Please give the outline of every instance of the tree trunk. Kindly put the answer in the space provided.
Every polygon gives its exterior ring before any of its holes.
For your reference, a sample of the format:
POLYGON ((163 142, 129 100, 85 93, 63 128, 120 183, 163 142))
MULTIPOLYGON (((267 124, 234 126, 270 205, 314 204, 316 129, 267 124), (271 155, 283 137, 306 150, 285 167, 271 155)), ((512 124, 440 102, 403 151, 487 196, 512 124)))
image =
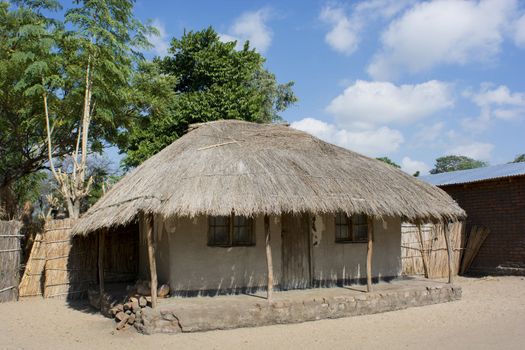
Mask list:
POLYGON ((13 191, 11 182, 7 182, 0 185, 0 219, 5 219, 9 220, 15 218, 17 209, 17 202, 13 191))
POLYGON ((270 223, 269 216, 265 214, 264 219, 265 234, 266 238, 265 243, 266 250, 267 270, 267 298, 269 304, 272 300, 273 288, 273 268, 272 255, 270 241, 271 236, 270 235, 270 223))
POLYGON ((444 233, 445 241, 447 249, 448 267, 448 284, 453 283, 452 261, 452 256, 453 254, 450 239, 450 230, 447 222, 443 222, 444 228, 444 233))
POLYGON ((152 214, 144 215, 147 226, 147 231, 146 233, 148 249, 148 255, 150 271, 151 283, 151 300, 152 308, 156 308, 157 302, 157 287, 158 283, 157 278, 156 257, 155 248, 156 245, 154 241, 154 218, 152 214))
POLYGON ((67 206, 68 214, 69 218, 76 219, 78 219, 80 215, 80 201, 81 200, 77 199, 73 201, 69 199, 65 202, 67 202, 67 206))
POLYGON ((373 232, 374 228, 373 227, 373 219, 369 218, 368 219, 368 228, 367 232, 368 236, 367 255, 366 267, 367 273, 367 292, 371 292, 372 290, 372 265, 373 243, 373 239, 374 241, 373 232))
POLYGON ((98 259, 98 268, 99 284, 100 306, 102 310, 102 303, 104 292, 104 261, 105 241, 105 237, 106 229, 102 229, 99 234, 98 259))

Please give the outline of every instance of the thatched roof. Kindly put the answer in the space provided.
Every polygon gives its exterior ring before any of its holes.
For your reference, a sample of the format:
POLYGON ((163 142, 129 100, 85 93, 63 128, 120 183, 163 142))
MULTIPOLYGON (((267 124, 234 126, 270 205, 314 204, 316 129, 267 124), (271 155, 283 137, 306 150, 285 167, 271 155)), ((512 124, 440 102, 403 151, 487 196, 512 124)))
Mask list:
POLYGON ((343 211, 349 214, 361 213, 376 217, 390 217, 399 216, 412 221, 432 221, 461 218, 466 214, 448 194, 436 187, 423 182, 385 163, 325 142, 309 134, 283 125, 269 124, 258 124, 233 120, 223 120, 195 125, 190 131, 128 174, 121 180, 91 208, 85 214, 74 228, 74 233, 86 233, 99 229, 126 224, 136 218, 139 212, 154 213, 166 216, 228 215, 234 210, 237 215, 276 214, 295 212, 331 213, 343 211))

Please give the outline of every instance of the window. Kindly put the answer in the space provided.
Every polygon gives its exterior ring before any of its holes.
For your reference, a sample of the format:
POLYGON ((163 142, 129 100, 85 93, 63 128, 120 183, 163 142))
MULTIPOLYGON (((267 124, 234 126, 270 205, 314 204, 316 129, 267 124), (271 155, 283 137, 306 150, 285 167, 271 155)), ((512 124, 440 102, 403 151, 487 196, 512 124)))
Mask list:
POLYGON ((229 247, 234 246, 248 246, 255 245, 253 230, 253 219, 248 217, 232 215, 228 216, 214 216, 209 218, 208 245, 213 246, 229 247))
POLYGON ((335 240, 337 243, 356 242, 367 242, 368 238, 368 219, 366 215, 358 214, 349 217, 344 213, 337 213, 335 219, 335 240))

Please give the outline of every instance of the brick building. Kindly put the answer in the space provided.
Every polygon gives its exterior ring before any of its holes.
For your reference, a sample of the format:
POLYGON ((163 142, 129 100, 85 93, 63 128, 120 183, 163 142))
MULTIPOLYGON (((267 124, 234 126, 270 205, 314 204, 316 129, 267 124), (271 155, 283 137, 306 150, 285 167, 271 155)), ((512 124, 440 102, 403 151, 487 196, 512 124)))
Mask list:
POLYGON ((451 195, 467 213, 466 229, 468 233, 473 225, 482 225, 490 228, 490 233, 480 250, 471 267, 470 272, 475 273, 502 274, 514 274, 525 275, 525 163, 512 163, 475 169, 430 175, 422 177, 423 180, 438 186, 451 195))

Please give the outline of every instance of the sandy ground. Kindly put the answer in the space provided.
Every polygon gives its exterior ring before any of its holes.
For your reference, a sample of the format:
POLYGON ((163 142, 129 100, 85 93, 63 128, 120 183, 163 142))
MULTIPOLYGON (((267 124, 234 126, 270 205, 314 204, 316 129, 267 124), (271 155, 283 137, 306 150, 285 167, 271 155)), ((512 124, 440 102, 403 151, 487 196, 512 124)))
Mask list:
POLYGON ((241 348, 282 349, 327 349, 331 348, 366 349, 525 349, 525 277, 490 277, 482 279, 461 278, 456 282, 463 287, 463 297, 461 301, 372 315, 333 320, 324 320, 306 323, 188 334, 143 336, 132 330, 121 332, 113 331, 114 322, 89 311, 72 309, 63 302, 36 298, 14 303, 0 304, 0 349, 130 349, 237 349, 241 348))

